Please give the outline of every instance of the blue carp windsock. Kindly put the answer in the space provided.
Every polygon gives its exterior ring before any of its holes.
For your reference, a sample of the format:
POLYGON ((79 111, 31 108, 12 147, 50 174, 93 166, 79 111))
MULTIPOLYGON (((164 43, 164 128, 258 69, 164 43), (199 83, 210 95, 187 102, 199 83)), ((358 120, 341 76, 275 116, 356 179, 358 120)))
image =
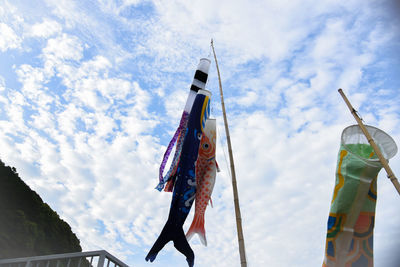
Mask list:
POLYGON ((183 141, 182 149, 176 173, 176 179, 169 213, 167 221, 158 238, 146 257, 146 261, 154 261, 158 253, 169 241, 173 241, 175 248, 187 257, 186 259, 190 267, 194 266, 194 254, 188 243, 183 230, 183 225, 194 201, 196 189, 195 168, 195 163, 198 156, 199 145, 206 122, 209 115, 209 104, 211 92, 204 90, 199 90, 194 101, 189 117, 188 123, 183 141))
POLYGON ((200 144, 198 157, 196 163, 196 182, 195 211, 194 217, 191 225, 186 235, 188 241, 196 233, 198 234, 203 245, 207 245, 206 235, 205 234, 204 219, 205 211, 209 202, 211 201, 211 195, 214 187, 218 166, 215 158, 216 146, 216 119, 208 119, 206 124, 200 144))
MULTIPOLYGON (((165 184, 173 177, 175 177, 180 155, 182 149, 184 133, 185 133, 188 121, 189 115, 191 111, 194 100, 198 91, 202 89, 204 91, 207 81, 208 77, 208 73, 211 61, 206 58, 201 58, 196 71, 194 77, 189 93, 180 121, 179 125, 175 133, 168 146, 163 158, 159 171, 159 183, 156 188, 156 189, 160 191, 164 188, 165 184), (173 147, 177 141, 175 152, 170 168, 164 178, 163 176, 164 169, 169 157, 173 147)), ((172 191, 172 186, 169 186, 167 191, 172 191)))
MULTIPOLYGON (((329 215, 326 241, 325 256, 322 267, 373 267, 373 233, 377 192, 377 176, 382 166, 378 158, 373 149, 369 144, 361 129, 358 125, 352 125, 343 130, 341 138, 341 144, 339 152, 336 173, 336 181, 329 215)), ((389 135, 377 128, 370 126, 366 126, 368 131, 381 151, 384 157, 388 160, 394 156, 397 152, 397 147, 394 141, 389 135)))

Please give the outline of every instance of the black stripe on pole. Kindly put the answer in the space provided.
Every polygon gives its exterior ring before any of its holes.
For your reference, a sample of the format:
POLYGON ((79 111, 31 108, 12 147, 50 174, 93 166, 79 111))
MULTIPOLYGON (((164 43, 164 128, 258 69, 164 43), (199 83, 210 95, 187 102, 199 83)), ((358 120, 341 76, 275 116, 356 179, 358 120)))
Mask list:
POLYGON ((199 87, 193 84, 192 83, 190 90, 197 92, 199 91, 197 90, 203 89, 199 87))
POLYGON ((200 81, 201 82, 205 83, 207 82, 208 74, 204 72, 203 72, 200 70, 196 70, 194 77, 194 79, 196 79, 200 81))

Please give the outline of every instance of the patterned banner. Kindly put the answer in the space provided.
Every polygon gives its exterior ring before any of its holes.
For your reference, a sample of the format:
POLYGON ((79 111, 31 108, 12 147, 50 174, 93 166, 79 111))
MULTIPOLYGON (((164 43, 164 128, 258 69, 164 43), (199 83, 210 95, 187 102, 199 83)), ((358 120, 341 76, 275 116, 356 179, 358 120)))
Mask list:
POLYGON ((208 77, 208 73, 211 61, 206 58, 201 58, 196 70, 189 93, 180 121, 179 125, 173 137, 169 143, 166 151, 164 154, 159 170, 159 183, 155 189, 161 191, 164 187, 167 182, 170 182, 169 186, 167 186, 167 191, 172 191, 174 181, 170 181, 175 175, 181 152, 182 148, 182 142, 184 134, 185 134, 188 121, 188 118, 192 108, 193 102, 199 90, 204 90, 207 82, 208 77), (175 152, 170 168, 165 177, 163 175, 168 159, 173 148, 176 142, 177 143, 175 152))
MULTIPOLYGON (((342 134, 342 140, 338 156, 338 160, 336 172, 336 181, 329 215, 326 241, 325 258, 323 263, 323 267, 373 267, 373 233, 377 192, 377 176, 382 166, 378 158, 357 125, 353 125, 345 129, 342 134)), ((397 151, 396 145, 391 137, 382 131, 374 127, 366 126, 384 155, 388 159, 394 156, 397 151)))

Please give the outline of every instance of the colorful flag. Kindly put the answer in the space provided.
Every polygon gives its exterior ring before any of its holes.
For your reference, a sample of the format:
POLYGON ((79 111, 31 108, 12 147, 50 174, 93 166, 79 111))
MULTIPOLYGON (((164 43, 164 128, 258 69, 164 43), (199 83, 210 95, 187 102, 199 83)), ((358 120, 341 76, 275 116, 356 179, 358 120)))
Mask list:
POLYGON ((190 267, 194 266, 194 254, 187 240, 183 230, 183 225, 194 201, 196 190, 195 163, 197 159, 200 141, 204 130, 205 124, 209 115, 209 105, 211 92, 204 90, 199 90, 194 101, 189 117, 188 123, 183 142, 180 158, 177 169, 176 180, 169 213, 167 221, 158 238, 149 252, 145 259, 153 262, 159 252, 169 241, 173 241, 176 249, 186 256, 186 259, 190 267))
POLYGON ((173 185, 175 181, 177 168, 183 143, 183 139, 186 129, 188 121, 189 115, 191 111, 194 100, 199 90, 204 90, 207 82, 208 77, 208 73, 211 61, 206 58, 201 58, 196 71, 194 77, 180 121, 179 125, 175 133, 168 146, 163 158, 159 171, 159 183, 156 187, 160 192, 168 181, 169 183, 165 191, 172 191, 173 185), (170 154, 176 142, 176 147, 175 152, 170 168, 164 178, 163 173, 170 154))
MULTIPOLYGON (((324 263, 323 261, 323 267, 373 267, 373 234, 377 193, 377 176, 382 166, 378 158, 358 125, 352 125, 343 130, 341 138, 341 144, 339 152, 336 173, 336 181, 328 221, 324 263)), ((397 147, 394 141, 389 135, 377 128, 370 126, 365 126, 375 142, 380 148, 383 155, 388 160, 394 156, 397 152, 397 147)))

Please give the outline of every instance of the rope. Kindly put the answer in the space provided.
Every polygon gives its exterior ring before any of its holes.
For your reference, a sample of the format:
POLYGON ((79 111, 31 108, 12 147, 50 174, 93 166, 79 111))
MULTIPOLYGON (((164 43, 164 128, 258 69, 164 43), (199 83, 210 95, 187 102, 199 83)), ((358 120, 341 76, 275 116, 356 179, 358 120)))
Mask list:
POLYGON ((217 127, 217 131, 219 138, 218 138, 219 140, 218 141, 220 145, 222 148, 224 156, 224 158, 229 177, 232 179, 231 171, 230 170, 229 165, 226 154, 226 150, 227 148, 223 145, 222 140, 222 139, 219 129, 218 124, 217 127))

